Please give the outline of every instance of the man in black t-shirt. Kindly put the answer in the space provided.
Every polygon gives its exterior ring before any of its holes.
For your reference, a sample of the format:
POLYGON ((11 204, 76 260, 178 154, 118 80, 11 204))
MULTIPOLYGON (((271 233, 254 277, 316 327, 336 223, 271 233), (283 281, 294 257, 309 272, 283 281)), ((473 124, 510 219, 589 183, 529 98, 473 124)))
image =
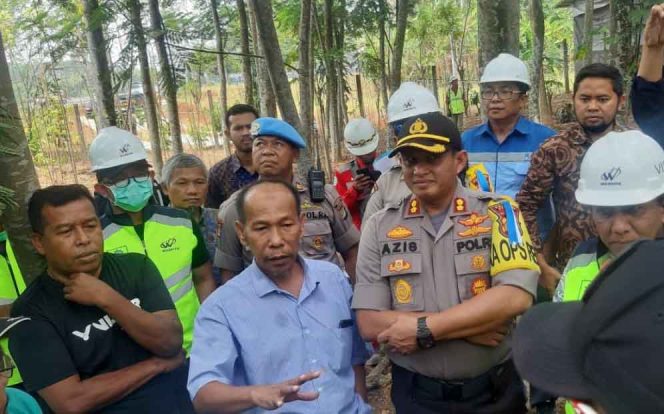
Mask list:
POLYGON ((150 259, 140 254, 103 254, 103 234, 89 192, 82 185, 50 186, 35 192, 30 200, 28 213, 33 231, 33 244, 38 252, 46 257, 47 269, 14 303, 11 314, 29 316, 32 322, 18 325, 10 334, 10 350, 23 377, 25 388, 30 392, 37 393, 54 412, 142 413, 193 413, 185 388, 186 376, 182 346, 182 329, 169 294, 157 269, 150 259))

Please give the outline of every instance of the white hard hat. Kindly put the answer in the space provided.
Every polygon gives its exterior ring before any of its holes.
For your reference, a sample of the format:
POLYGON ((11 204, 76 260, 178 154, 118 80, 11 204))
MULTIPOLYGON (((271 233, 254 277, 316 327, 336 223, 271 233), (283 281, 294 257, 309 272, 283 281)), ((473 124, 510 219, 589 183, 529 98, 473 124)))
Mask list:
POLYGON ((392 95, 388 101, 387 112, 388 123, 390 123, 417 115, 427 113, 441 111, 436 98, 427 88, 412 82, 403 82, 400 86, 392 95))
POLYGON ((623 132, 611 132, 591 145, 583 158, 580 168, 580 177, 575 195, 577 200, 580 204, 596 206, 617 206, 642 204, 653 200, 664 193, 664 151, 655 140, 639 131, 634 130, 623 132))
POLYGON ((102 129, 90 145, 89 154, 93 171, 114 167, 131 163, 137 161, 147 159, 147 154, 143 145, 139 139, 128 131, 115 127, 107 127, 102 129))
POLYGON ((355 156, 359 156, 371 153, 375 151, 379 142, 379 136, 371 122, 365 118, 357 118, 349 121, 344 130, 345 145, 349 152, 355 156))
POLYGON ((516 82, 526 85, 529 90, 531 85, 526 64, 518 58, 508 53, 501 53, 487 64, 480 79, 480 84, 496 82, 516 82))

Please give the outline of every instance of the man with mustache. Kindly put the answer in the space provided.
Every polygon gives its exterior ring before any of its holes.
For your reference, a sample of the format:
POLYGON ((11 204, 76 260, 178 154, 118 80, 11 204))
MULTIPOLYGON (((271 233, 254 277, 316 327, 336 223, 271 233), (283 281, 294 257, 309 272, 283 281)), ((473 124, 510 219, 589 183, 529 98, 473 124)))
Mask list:
POLYGON ((527 176, 516 198, 521 209, 535 248, 541 272, 539 283, 552 294, 560 277, 560 272, 565 266, 578 243, 595 235, 595 230, 590 219, 590 209, 579 204, 573 195, 579 179, 580 163, 591 144, 604 136, 613 130, 620 130, 616 123, 616 114, 624 103, 622 74, 614 67, 599 62, 582 67, 575 78, 573 96, 574 109, 577 122, 544 142, 537 151, 533 154, 527 176), (537 220, 538 212, 546 206, 549 195, 552 195, 556 214, 554 226, 545 250, 537 220))
POLYGON ((284 180, 265 179, 242 189, 236 197, 239 215, 234 227, 243 245, 253 253, 254 261, 243 272, 218 289, 202 306, 197 317, 188 386, 191 397, 198 412, 213 413, 245 412, 258 413, 275 409, 283 413, 318 413, 369 414, 371 409, 365 401, 364 368, 367 352, 357 330, 350 304, 352 289, 343 272, 334 264, 303 258, 300 245, 306 222, 299 191, 284 180))
MULTIPOLYGON (((252 125, 253 146, 252 157, 260 178, 279 179, 293 184, 300 196, 302 210, 305 217, 302 243, 300 245, 300 253, 307 258, 325 260, 340 265, 337 252, 343 257, 345 270, 354 281, 359 233, 345 204, 333 186, 328 184, 324 188, 325 192, 323 201, 315 201, 311 195, 308 183, 293 173, 293 166, 301 149, 305 148, 305 142, 298 132, 289 124, 279 119, 264 117, 256 120, 252 125)), ((251 251, 243 247, 234 226, 239 217, 236 201, 239 192, 235 192, 219 209, 219 216, 222 224, 214 264, 222 269, 222 281, 226 282, 251 264, 253 256, 251 251)))
POLYGON ((14 303, 11 310, 12 316, 22 315, 30 318, 30 322, 17 325, 10 333, 9 347, 22 376, 26 390, 38 394, 54 412, 143 413, 189 413, 193 411, 181 381, 186 375, 182 345, 182 329, 172 301, 157 268, 149 258, 141 254, 104 254, 102 227, 94 209, 93 200, 87 189, 80 185, 65 185, 37 190, 30 199, 28 213, 33 232, 32 242, 37 252, 45 257, 47 268, 14 303))

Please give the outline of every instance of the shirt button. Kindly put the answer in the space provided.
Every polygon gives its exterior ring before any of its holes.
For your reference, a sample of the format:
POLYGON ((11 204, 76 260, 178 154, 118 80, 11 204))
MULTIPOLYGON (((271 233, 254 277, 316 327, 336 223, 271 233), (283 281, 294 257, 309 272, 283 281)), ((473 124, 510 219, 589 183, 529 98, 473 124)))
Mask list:
POLYGON ((310 334, 310 330, 309 329, 305 329, 304 332, 305 335, 309 335, 310 334))

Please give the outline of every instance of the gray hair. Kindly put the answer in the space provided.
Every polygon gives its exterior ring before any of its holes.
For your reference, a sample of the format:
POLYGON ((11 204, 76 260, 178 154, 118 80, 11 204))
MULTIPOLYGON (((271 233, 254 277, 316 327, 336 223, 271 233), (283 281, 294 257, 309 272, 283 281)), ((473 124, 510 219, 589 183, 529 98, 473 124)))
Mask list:
POLYGON ((173 156, 167 160, 162 169, 161 179, 163 184, 167 186, 170 184, 174 170, 180 168, 201 168, 207 181, 208 178, 208 169, 201 159, 192 154, 181 153, 173 156))

